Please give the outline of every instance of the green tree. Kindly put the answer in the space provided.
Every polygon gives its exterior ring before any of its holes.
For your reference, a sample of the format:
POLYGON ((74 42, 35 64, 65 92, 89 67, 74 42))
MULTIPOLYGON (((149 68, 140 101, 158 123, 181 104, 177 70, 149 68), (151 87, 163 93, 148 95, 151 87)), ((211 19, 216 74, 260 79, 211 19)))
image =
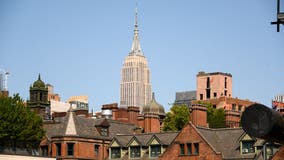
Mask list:
POLYGON ((163 131, 178 131, 182 129, 187 122, 188 124, 190 117, 190 115, 188 107, 185 105, 173 105, 170 110, 166 115, 166 117, 164 121, 163 131))
POLYGON ((18 94, 17 94, 12 97, 7 97, 0 95, 0 146, 6 147, 10 147, 15 148, 15 147, 24 148, 37 148, 40 142, 45 134, 42 124, 43 124, 41 117, 35 113, 31 111, 25 106, 23 101, 18 94))
POLYGON ((222 128, 226 127, 225 124, 225 113, 223 109, 222 108, 216 109, 211 106, 213 105, 207 105, 207 122, 209 123, 209 127, 212 128, 222 128))

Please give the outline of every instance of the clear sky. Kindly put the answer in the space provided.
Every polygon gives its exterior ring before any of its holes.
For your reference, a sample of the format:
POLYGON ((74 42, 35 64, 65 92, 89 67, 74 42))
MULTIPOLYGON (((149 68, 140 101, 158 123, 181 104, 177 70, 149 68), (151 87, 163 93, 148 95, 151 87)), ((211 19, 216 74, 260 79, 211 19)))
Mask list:
MULTIPOLYGON (((276 27, 269 24, 276 19, 276 0, 182 0, 176 1, 154 0, 100 0, 0 0, 0 68, 10 71, 8 83, 10 94, 18 93, 26 100, 29 96, 29 87, 37 78, 40 72, 43 82, 54 85, 54 91, 60 95, 63 101, 74 95, 89 95, 89 108, 99 112, 102 104, 119 102, 120 74, 124 59, 129 53, 133 37, 135 5, 138 5, 138 17, 140 41, 143 53, 147 58, 151 73, 152 89, 155 93, 157 101, 163 105, 168 111, 175 98, 175 92, 180 91, 196 90, 196 76, 199 71, 212 72, 222 72, 231 73, 233 77, 233 97, 255 101, 270 106, 272 98, 277 94, 284 94, 284 26, 282 25, 281 32, 276 33, 276 27)), ((284 12, 284 1, 281 8, 284 12)))

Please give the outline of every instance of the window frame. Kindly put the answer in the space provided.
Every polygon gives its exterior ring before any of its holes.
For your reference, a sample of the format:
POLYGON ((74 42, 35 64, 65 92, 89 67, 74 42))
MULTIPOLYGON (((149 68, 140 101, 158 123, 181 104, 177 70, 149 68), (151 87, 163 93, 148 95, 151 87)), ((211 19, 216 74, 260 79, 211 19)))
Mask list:
POLYGON ((192 149, 192 143, 188 143, 186 144, 187 146, 187 155, 192 155, 193 154, 192 149))
POLYGON ((242 154, 251 154, 255 153, 255 149, 254 145, 255 141, 251 140, 243 140, 245 141, 241 141, 242 148, 241 153, 242 154), (244 152, 245 149, 247 149, 247 152, 244 152), (248 145, 249 143, 250 145, 251 146, 248 145))
POLYGON ((74 143, 67 143, 66 147, 67 147, 66 154, 67 156, 74 156, 74 148, 75 148, 75 144, 74 143), (72 146, 72 148, 70 146, 72 146), (72 154, 70 154, 72 152, 72 154), (70 147, 70 148, 69 148, 70 147), (71 150, 70 150, 71 149, 71 150))
POLYGON ((129 147, 130 151, 130 155, 129 153, 130 158, 140 158, 141 156, 141 146, 131 146, 129 147), (135 149, 139 150, 139 152, 135 152, 135 150, 133 153, 133 149, 134 151, 135 149))
POLYGON ((199 155, 199 143, 193 143, 194 150, 193 155, 199 155))
POLYGON ((150 147, 150 157, 159 157, 157 156, 161 155, 161 145, 155 144, 157 145, 152 145, 148 146, 150 147), (154 155, 152 150, 154 149, 153 148, 154 146, 157 150, 154 151, 154 155))
POLYGON ((62 147, 61 143, 55 143, 56 147, 56 156, 62 156, 62 147))
POLYGON ((185 155, 185 145, 183 144, 179 144, 180 151, 179 154, 181 155, 185 155))
POLYGON ((111 149, 110 147, 111 151, 110 155, 111 153, 110 158, 113 159, 117 159, 121 158, 121 148, 119 147, 111 147, 111 149), (114 150, 119 151, 117 153, 113 151, 116 151, 114 150), (115 153, 117 154, 112 154, 115 153))

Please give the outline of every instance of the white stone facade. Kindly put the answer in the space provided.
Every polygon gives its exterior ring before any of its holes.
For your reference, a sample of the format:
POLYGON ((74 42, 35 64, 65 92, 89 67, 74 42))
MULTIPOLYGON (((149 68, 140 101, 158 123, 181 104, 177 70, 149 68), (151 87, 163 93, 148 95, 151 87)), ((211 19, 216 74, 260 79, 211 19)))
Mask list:
POLYGON ((150 75, 150 71, 148 66, 146 57, 143 54, 140 45, 138 33, 137 15, 137 11, 136 13, 135 26, 134 32, 134 36, 132 45, 131 50, 129 54, 125 59, 122 69, 121 73, 120 96, 120 107, 125 108, 129 106, 141 107, 140 108, 140 112, 142 111, 142 107, 149 103, 151 99, 151 95, 152 91, 151 88, 150 75))

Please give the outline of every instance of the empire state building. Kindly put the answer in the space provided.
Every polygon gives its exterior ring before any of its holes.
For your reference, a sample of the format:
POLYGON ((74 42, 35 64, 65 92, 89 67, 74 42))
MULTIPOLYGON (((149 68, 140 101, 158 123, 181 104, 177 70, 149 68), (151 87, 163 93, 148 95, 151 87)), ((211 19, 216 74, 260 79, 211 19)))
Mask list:
POLYGON ((141 113, 143 106, 144 106, 150 102, 151 98, 151 90, 150 75, 150 71, 148 66, 146 57, 143 55, 140 44, 139 38, 139 34, 137 18, 137 8, 136 10, 135 16, 134 35, 131 50, 127 57, 125 58, 121 72, 120 95, 120 107, 125 108, 129 106, 139 107, 141 113))

